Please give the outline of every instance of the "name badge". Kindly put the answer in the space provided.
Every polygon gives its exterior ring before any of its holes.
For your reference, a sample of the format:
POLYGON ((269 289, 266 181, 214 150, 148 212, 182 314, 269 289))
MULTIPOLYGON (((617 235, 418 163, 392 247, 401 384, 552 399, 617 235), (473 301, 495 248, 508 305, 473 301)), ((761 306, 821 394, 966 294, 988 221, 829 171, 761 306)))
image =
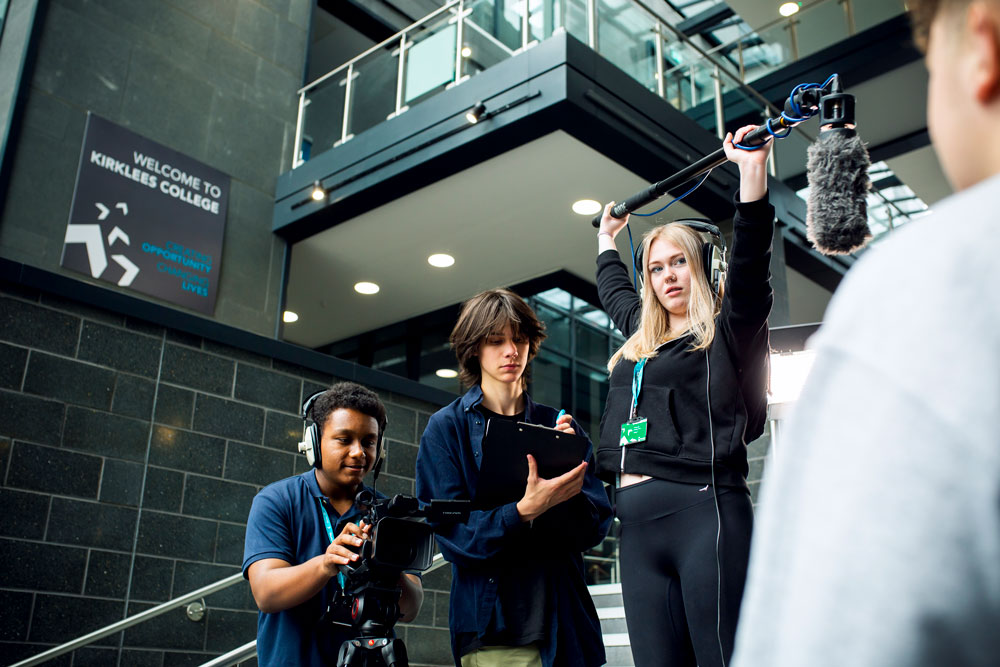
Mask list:
POLYGON ((621 429, 621 433, 620 446, 624 447, 626 445, 638 443, 645 441, 647 433, 647 418, 640 418, 638 419, 629 421, 622 424, 621 429))

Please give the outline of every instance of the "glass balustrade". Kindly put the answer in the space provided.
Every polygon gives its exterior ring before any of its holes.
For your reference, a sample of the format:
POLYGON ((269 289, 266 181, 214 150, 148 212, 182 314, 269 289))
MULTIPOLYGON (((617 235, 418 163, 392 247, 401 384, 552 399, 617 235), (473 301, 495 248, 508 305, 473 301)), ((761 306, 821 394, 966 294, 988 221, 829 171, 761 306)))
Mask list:
MULTIPOLYGON (((714 47, 701 36, 684 36, 673 26, 681 17, 661 17, 640 0, 452 0, 433 13, 301 90, 295 166, 329 149, 470 77, 563 30, 591 46, 638 82, 711 130, 718 124, 714 111, 703 106, 714 104, 717 88, 730 97, 744 85, 906 11, 902 0, 816 0, 806 3, 791 17, 777 19, 752 29, 743 22, 722 28, 718 35, 744 34, 714 47)), ((730 102, 724 103, 724 116, 729 117, 730 102)), ((755 102, 763 115, 763 100, 755 102)), ((741 97, 753 99, 752 90, 741 97)))

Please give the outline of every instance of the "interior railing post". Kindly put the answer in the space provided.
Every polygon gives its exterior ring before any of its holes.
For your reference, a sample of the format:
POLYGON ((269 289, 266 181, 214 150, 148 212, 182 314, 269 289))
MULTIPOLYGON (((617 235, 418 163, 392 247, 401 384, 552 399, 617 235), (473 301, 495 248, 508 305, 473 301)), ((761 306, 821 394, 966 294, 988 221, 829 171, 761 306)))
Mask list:
POLYGON ((295 141, 293 149, 292 169, 304 163, 301 156, 302 152, 303 123, 305 100, 305 92, 300 92, 299 95, 296 126, 295 141))
POLYGON ((852 0, 839 0, 843 6, 845 14, 845 18, 847 23, 848 36, 854 36, 856 32, 856 27, 852 0))
POLYGON ((464 4, 465 0, 460 0, 458 4, 457 25, 456 24, 455 75, 453 85, 457 85, 462 77, 462 53, 464 33, 464 17, 465 19, 464 4))
POLYGON ((720 140, 725 137, 725 127, 723 101, 722 90, 721 73, 718 66, 715 66, 713 71, 715 104, 715 113, 717 129, 717 135, 720 140))
POLYGON ((530 0, 523 0, 523 7, 521 25, 521 49, 526 51, 529 41, 529 33, 530 25, 529 21, 530 5, 530 0))
POLYGON ((353 62, 348 65, 345 89, 344 114, 343 113, 342 127, 341 144, 347 141, 348 135, 352 84, 354 76, 354 64, 353 62))
POLYGON ((597 0, 587 0, 588 35, 588 46, 593 50, 597 51, 597 0))
POLYGON ((399 55, 395 104, 395 108, 394 115, 400 115, 402 107, 403 85, 405 74, 406 40, 407 36, 404 31, 400 36, 399 55))
POLYGON ((655 47, 657 90, 659 97, 666 98, 664 75, 663 44, 663 36, 661 23, 657 21, 654 32, 655 47))
POLYGON ((797 39, 797 29, 796 27, 798 23, 794 18, 789 18, 787 25, 785 27, 789 34, 790 42, 790 47, 792 55, 792 62, 796 62, 799 58, 799 51, 797 39))

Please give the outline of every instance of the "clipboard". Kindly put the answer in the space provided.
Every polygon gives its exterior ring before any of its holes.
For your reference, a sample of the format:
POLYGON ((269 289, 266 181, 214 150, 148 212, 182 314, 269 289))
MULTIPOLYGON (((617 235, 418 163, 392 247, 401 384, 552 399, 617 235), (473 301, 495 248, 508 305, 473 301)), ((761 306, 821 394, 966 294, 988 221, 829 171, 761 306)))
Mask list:
POLYGON ((473 505, 478 509, 492 509, 520 499, 524 494, 528 472, 527 454, 532 454, 538 465, 538 475, 543 478, 551 478, 564 474, 584 461, 591 447, 589 439, 584 436, 567 433, 543 426, 510 420, 490 419, 487 423, 482 445, 483 457, 473 505))

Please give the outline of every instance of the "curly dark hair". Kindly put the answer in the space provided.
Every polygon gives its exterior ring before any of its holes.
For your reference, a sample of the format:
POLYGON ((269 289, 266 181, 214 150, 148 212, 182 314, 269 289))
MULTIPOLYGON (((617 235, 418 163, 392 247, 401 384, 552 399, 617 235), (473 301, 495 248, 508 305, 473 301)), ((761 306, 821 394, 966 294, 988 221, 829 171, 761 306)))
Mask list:
MULTIPOLYGON (((546 338, 545 327, 528 304, 518 295, 507 289, 492 289, 480 293, 465 302, 450 337, 450 342, 455 352, 460 370, 460 381, 467 387, 475 386, 482 381, 482 372, 477 355, 480 343, 488 336, 502 330, 509 324, 515 336, 523 336, 529 340, 528 362, 532 360, 538 352, 541 342, 546 338)), ((522 379, 522 385, 526 386, 528 377, 526 372, 522 379)))
POLYGON ((353 409, 375 419, 378 425, 380 440, 387 422, 385 406, 375 392, 359 384, 352 382, 341 382, 333 385, 314 400, 309 407, 306 417, 314 422, 321 433, 330 414, 334 411, 341 408, 353 409))

